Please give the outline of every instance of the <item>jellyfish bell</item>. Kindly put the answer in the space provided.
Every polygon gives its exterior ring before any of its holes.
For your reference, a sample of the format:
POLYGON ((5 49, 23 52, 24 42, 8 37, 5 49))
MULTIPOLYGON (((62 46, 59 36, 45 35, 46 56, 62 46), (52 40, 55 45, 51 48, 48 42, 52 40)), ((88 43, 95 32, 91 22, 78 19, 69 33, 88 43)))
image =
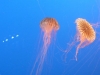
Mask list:
MULTIPOLYGON (((76 20, 77 27, 77 31, 79 32, 77 32, 79 37, 79 41, 83 43, 86 43, 86 47, 89 43, 92 43, 95 39, 96 38, 95 35, 96 37, 94 29, 92 27, 85 19, 79 18, 76 20)), ((82 45, 82 44, 81 43, 81 45, 82 45)))
POLYGON ((53 29, 54 30, 57 31, 59 28, 58 22, 53 18, 46 18, 42 20, 40 24, 41 29, 46 33, 51 33, 53 29))
POLYGON ((77 61, 77 55, 80 48, 83 48, 91 43, 95 40, 96 36, 96 34, 93 28, 90 24, 90 23, 85 20, 86 19, 79 18, 77 20, 76 18, 75 24, 76 22, 77 27, 76 25, 77 29, 77 33, 79 33, 77 35, 80 43, 79 44, 77 47, 75 57, 77 61))

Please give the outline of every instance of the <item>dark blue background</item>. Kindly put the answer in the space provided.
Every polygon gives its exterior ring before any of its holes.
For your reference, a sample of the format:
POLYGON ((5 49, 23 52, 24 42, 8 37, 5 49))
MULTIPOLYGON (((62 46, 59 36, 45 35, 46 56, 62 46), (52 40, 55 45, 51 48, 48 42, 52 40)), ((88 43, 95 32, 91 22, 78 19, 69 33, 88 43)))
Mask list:
POLYGON ((74 45, 70 52, 67 55, 66 61, 64 61, 64 56, 65 52, 63 52, 68 46, 69 48, 68 43, 74 42, 73 41, 74 37, 76 33, 76 29, 75 20, 78 18, 84 18, 89 22, 92 24, 95 24, 100 21, 100 1, 98 0, 0 0, 0 75, 30 75, 30 73, 34 64, 36 57, 41 49, 40 48, 43 43, 42 38, 40 26, 40 22, 43 18, 47 17, 51 17, 55 18, 58 22, 60 26, 60 28, 56 36, 56 41, 52 42, 48 50, 47 57, 43 67, 42 74, 40 75, 100 75, 100 62, 99 35, 99 28, 94 27, 97 34, 98 32, 96 40, 93 43, 86 47, 82 49, 80 49, 78 56, 78 61, 72 60, 74 58, 75 52, 77 45, 74 45), (12 39, 11 40, 11 36, 13 36, 17 35, 18 33, 19 37, 12 39), (2 41, 8 37, 8 41, 3 43, 2 41))

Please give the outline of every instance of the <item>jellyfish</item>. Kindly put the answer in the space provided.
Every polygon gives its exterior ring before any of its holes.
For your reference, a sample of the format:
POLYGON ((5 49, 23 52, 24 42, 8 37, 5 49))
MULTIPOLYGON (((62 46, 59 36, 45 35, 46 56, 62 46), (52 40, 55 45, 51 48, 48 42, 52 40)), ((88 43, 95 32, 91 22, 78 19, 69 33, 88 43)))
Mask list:
POLYGON ((48 50, 48 48, 51 42, 52 37, 52 33, 55 33, 59 28, 58 22, 53 18, 45 18, 41 21, 40 26, 40 27, 43 32, 43 45, 40 53, 38 59, 37 59, 35 64, 38 63, 37 70, 36 71, 36 75, 40 75, 40 74, 42 70, 43 64, 48 50))
POLYGON ((77 20, 76 18, 75 24, 76 22, 77 27, 76 25, 77 29, 77 40, 80 41, 80 42, 77 47, 75 57, 75 58, 77 62, 77 55, 80 48, 83 48, 88 45, 92 43, 95 39, 96 38, 96 34, 93 28, 90 24, 90 23, 85 20, 86 19, 79 18, 77 20))
POLYGON ((75 59, 77 62, 77 57, 79 49, 82 48, 83 48, 92 43, 95 39, 96 38, 96 34, 91 24, 90 23, 85 20, 87 19, 80 18, 76 19, 75 24, 76 22, 76 26, 77 32, 75 36, 74 41, 71 43, 69 48, 67 48, 69 49, 64 51, 67 53, 71 50, 73 45, 74 45, 78 42, 79 42, 78 46, 77 46, 75 55, 75 59))

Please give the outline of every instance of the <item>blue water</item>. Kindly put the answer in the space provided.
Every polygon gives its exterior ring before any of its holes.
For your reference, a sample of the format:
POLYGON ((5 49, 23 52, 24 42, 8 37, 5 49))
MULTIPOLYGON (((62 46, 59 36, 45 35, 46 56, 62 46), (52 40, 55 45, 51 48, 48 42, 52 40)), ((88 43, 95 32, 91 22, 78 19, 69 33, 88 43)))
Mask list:
POLYGON ((45 18, 46 17, 50 17, 55 18, 58 22, 60 26, 60 28, 57 32, 56 37, 55 35, 56 40, 51 42, 50 46, 48 50, 47 56, 45 60, 41 74, 42 75, 100 75, 100 61, 99 36, 99 31, 100 33, 99 26, 97 29, 94 25, 94 28, 97 34, 96 40, 93 43, 86 47, 79 50, 78 59, 78 61, 73 60, 75 53, 75 52, 77 45, 74 45, 70 52, 67 55, 66 60, 64 60, 65 56, 64 54, 65 54, 64 50, 66 50, 69 46, 68 44, 72 42, 76 33, 76 27, 75 20, 78 18, 83 18, 85 19, 93 25, 99 22, 100 22, 100 1, 98 0, 0 0, 0 75, 29 75, 32 70, 35 61, 38 54, 41 49, 41 45, 43 44, 42 38, 43 34, 41 34, 40 24, 41 20, 45 18))

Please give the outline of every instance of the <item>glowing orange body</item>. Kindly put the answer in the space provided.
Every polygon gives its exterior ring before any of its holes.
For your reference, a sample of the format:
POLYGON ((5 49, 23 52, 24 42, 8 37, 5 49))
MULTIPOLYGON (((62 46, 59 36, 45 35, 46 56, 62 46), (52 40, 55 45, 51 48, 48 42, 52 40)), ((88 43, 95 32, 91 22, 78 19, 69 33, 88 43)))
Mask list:
POLYGON ((80 41, 80 44, 77 46, 76 53, 75 57, 77 61, 77 56, 79 48, 82 48, 88 45, 94 41, 96 37, 95 32, 91 25, 84 19, 81 18, 77 18, 79 19, 75 19, 77 20, 75 21, 77 25, 77 31, 78 31, 77 35, 79 39, 77 40, 80 41))
POLYGON ((36 71, 36 75, 40 75, 41 71, 43 66, 44 60, 46 56, 47 51, 51 41, 51 36, 52 32, 56 32, 59 28, 58 22, 53 18, 46 18, 42 20, 40 24, 40 26, 44 34, 43 36, 43 40, 44 44, 43 42, 43 48, 42 48, 39 56, 37 60, 36 59, 36 64, 38 61, 38 66, 36 71))

